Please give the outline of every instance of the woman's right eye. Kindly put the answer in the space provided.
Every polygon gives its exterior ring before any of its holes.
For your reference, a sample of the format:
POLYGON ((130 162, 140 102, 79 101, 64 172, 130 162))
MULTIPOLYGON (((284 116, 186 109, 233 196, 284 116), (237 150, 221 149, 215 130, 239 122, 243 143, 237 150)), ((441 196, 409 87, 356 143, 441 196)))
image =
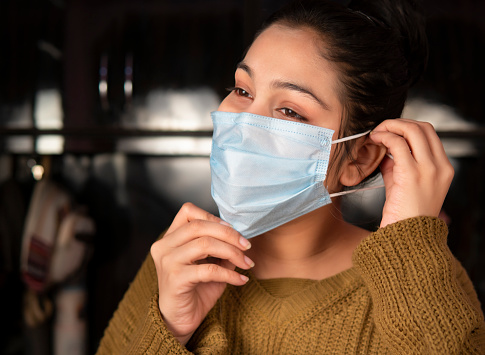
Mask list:
POLYGON ((237 87, 236 87, 227 88, 227 90, 231 92, 235 92, 236 95, 243 97, 252 98, 252 95, 250 94, 245 90, 241 88, 237 87))

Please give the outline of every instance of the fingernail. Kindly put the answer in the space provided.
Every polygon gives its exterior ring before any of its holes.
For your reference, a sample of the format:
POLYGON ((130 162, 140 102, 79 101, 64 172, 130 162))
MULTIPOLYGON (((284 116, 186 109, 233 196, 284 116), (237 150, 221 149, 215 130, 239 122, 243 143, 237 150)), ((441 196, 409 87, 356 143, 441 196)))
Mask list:
POLYGON ((254 267, 255 263, 249 258, 250 257, 244 256, 244 259, 247 265, 251 267, 251 268, 254 267))
POLYGON ((251 248, 251 244, 248 240, 241 236, 239 239, 239 241, 240 245, 241 245, 247 250, 251 248))
POLYGON ((221 220, 219 223, 226 226, 232 227, 232 225, 225 221, 221 220))
POLYGON ((244 275, 240 275, 241 279, 245 282, 246 282, 250 279, 248 277, 244 275))

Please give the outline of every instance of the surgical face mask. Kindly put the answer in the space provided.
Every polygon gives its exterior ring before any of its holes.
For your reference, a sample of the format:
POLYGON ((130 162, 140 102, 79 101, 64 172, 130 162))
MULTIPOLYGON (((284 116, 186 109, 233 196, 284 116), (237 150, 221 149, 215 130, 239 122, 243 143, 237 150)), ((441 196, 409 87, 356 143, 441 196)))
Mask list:
POLYGON ((346 193, 329 194, 323 183, 326 176, 332 144, 365 136, 366 132, 332 142, 333 130, 297 122, 245 113, 216 112, 211 113, 214 128, 210 161, 212 181, 211 186, 211 194, 219 209, 220 217, 248 239, 264 233, 325 205, 331 203, 331 197, 346 193))

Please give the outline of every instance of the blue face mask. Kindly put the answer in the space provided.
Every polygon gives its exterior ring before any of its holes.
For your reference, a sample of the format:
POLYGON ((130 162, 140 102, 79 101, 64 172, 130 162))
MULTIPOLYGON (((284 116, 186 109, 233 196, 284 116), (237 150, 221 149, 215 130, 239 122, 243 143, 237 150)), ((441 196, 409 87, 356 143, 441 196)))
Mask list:
POLYGON ((368 132, 337 140, 332 142, 333 130, 297 122, 245 113, 235 113, 215 111, 211 113, 214 127, 210 162, 212 179, 211 194, 218 207, 221 218, 232 225, 235 229, 248 239, 266 232, 332 202, 330 198, 343 193, 329 194, 323 183, 326 176, 332 144, 360 137, 368 132))

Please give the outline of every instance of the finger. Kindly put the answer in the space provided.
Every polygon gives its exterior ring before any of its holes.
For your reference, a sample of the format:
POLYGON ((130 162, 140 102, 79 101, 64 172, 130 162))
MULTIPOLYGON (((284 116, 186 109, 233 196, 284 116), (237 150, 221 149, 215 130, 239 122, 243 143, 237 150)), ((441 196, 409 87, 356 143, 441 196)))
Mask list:
POLYGON ((248 281, 248 277, 237 272, 223 267, 215 264, 204 264, 200 265, 189 266, 187 274, 185 279, 189 282, 194 284, 212 282, 222 282, 237 286, 244 285, 248 281))
POLYGON ((173 248, 179 247, 195 239, 207 236, 211 237, 232 245, 242 250, 246 250, 250 248, 251 245, 249 241, 241 236, 241 234, 231 227, 215 222, 203 220, 193 220, 187 223, 186 223, 172 233, 168 234, 160 240, 166 247, 173 248))
POLYGON ((416 164, 416 162, 412 154, 411 154, 409 145, 405 138, 401 136, 391 132, 385 131, 373 131, 370 136, 373 141, 378 144, 383 144, 387 148, 389 152, 393 157, 395 163, 399 162, 408 164, 412 165, 416 164))
POLYGON ((175 217, 170 227, 167 231, 167 234, 177 229, 183 225, 190 222, 194 220, 203 220, 210 221, 227 225, 230 225, 221 219, 206 211, 198 207, 191 203, 184 203, 183 205, 175 217))
POLYGON ((394 181, 393 178, 392 173, 394 165, 394 163, 393 159, 385 156, 380 165, 380 169, 383 180, 386 187, 386 191, 390 191, 389 190, 392 186, 394 181))
POLYGON ((198 264, 204 264, 211 263, 216 264, 222 267, 226 268, 230 270, 235 270, 236 266, 229 261, 227 260, 209 256, 208 258, 195 262, 198 264))
POLYGON ((398 120, 386 120, 376 127, 375 132, 389 132, 403 137, 406 141, 415 160, 419 163, 432 163, 433 157, 427 137, 422 126, 419 122, 410 120, 396 119, 398 120))
POLYGON ((450 185, 454 175, 454 169, 446 153, 443 145, 432 124, 425 122, 419 122, 420 125, 423 131, 426 135, 433 157, 433 163, 437 168, 436 172, 437 178, 436 182, 448 187, 450 185))
POLYGON ((428 142, 430 147, 431 152, 435 159, 444 160, 449 161, 445 151, 442 143, 433 125, 428 122, 418 121, 414 121, 407 119, 402 119, 403 121, 410 122, 415 122, 420 125, 421 128, 426 136, 428 142))
POLYGON ((198 264, 213 263, 221 266, 230 270, 235 270, 236 266, 229 261, 227 260, 209 256, 205 259, 200 260, 196 262, 198 264))
POLYGON ((246 256, 244 254, 240 249, 229 244, 211 237, 200 237, 186 244, 183 248, 179 248, 174 251, 167 262, 171 263, 186 264, 195 264, 198 260, 206 259, 210 256, 224 260, 226 260, 240 268, 244 269, 248 269, 254 266, 254 262, 246 256))

